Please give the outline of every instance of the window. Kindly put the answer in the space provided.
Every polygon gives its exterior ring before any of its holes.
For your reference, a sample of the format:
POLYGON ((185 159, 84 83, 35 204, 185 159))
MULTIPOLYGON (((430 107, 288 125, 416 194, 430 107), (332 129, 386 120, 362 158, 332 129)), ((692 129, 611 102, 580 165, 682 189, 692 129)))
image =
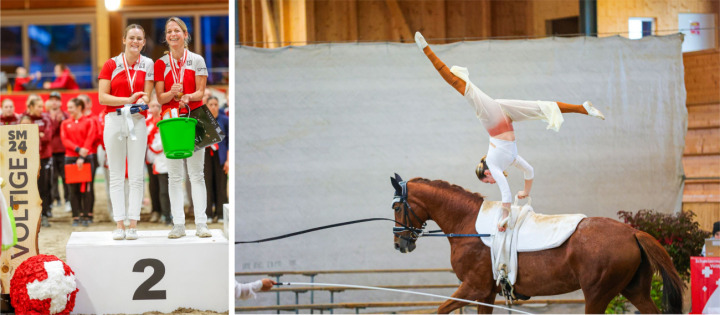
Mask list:
POLYGON ((629 39, 639 39, 646 36, 651 36, 653 32, 653 28, 654 18, 640 18, 634 17, 629 19, 628 25, 629 27, 629 39))
POLYGON ((22 26, 9 26, 0 28, 0 36, 2 39, 2 45, 0 48, 0 70, 10 75, 14 74, 16 68, 23 65, 22 42, 22 26))
POLYGON ((229 77, 229 16, 203 16, 201 19, 201 32, 202 56, 205 58, 209 74, 208 83, 217 84, 229 84, 229 77))
POLYGON ((30 24, 27 29, 30 42, 30 66, 28 70, 32 73, 40 70, 43 74, 43 81, 52 80, 55 65, 61 63, 66 65, 74 75, 80 88, 92 88, 94 80, 92 63, 90 34, 91 30, 90 24, 43 25, 34 25, 30 24))

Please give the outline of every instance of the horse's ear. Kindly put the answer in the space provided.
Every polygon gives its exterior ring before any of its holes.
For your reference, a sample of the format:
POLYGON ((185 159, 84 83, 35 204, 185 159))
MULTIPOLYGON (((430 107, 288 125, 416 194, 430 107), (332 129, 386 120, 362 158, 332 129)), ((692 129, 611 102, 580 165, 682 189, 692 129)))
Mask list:
POLYGON ((398 181, 396 182, 401 182, 403 181, 401 177, 396 173, 394 173, 395 177, 395 179, 398 181))
POLYGON ((402 189, 396 178, 391 177, 391 183, 393 187, 394 187, 396 191, 396 195, 402 195, 402 189))

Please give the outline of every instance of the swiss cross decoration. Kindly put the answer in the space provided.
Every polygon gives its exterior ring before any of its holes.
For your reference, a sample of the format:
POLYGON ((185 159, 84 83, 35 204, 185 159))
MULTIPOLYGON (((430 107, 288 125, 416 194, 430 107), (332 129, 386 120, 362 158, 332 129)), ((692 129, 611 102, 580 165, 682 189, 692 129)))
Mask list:
POLYGON ((11 303, 17 314, 69 314, 75 306, 75 300, 78 290, 74 273, 69 266, 55 256, 51 255, 36 255, 24 261, 14 272, 10 285, 10 293, 11 303))
POLYGON ((692 308, 691 313, 698 314, 716 314, 720 313, 720 290, 717 289, 720 287, 720 257, 691 257, 691 280, 692 308))

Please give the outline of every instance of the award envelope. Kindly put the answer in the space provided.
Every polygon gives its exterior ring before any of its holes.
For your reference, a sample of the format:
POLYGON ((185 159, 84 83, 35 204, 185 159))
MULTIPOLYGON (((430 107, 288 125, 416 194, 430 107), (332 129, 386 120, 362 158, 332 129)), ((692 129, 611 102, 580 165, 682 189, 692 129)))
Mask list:
POLYGON ((224 139, 226 135, 225 135, 220 126, 206 105, 203 105, 191 111, 189 117, 196 119, 198 122, 196 126, 195 147, 195 152, 213 144, 218 143, 224 139))
POLYGON ((78 169, 78 165, 74 164, 65 164, 65 182, 68 184, 83 183, 92 181, 92 168, 90 163, 84 163, 82 169, 78 169))

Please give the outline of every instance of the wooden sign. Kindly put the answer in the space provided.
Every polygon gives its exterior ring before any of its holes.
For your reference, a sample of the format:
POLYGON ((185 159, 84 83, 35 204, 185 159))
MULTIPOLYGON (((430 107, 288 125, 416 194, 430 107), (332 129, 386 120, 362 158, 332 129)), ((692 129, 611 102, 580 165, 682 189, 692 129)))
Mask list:
POLYGON ((42 203, 38 192, 37 181, 40 163, 39 150, 39 130, 36 124, 0 126, 0 175, 6 183, 2 188, 2 192, 8 204, 13 210, 15 219, 18 242, 15 246, 2 252, 0 256, 0 282, 3 294, 8 294, 11 277, 18 266, 27 259, 38 254, 38 235, 40 228, 41 207, 42 203))

